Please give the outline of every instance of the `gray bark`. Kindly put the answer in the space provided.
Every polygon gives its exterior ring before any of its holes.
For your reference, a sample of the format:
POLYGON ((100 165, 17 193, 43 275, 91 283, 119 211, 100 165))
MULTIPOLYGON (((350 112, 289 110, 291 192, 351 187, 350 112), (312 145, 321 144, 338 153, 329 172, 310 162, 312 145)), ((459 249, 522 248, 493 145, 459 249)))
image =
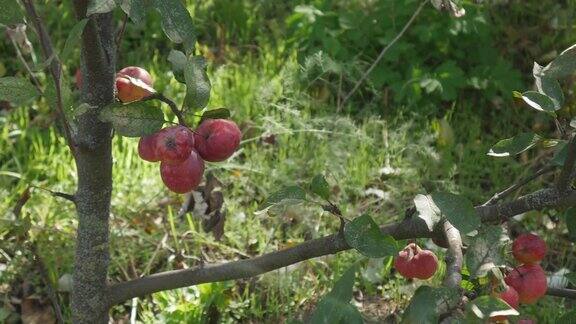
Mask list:
MULTIPOLYGON (((112 13, 92 16, 84 31, 82 39, 82 75, 83 81, 82 100, 95 108, 80 116, 73 126, 73 136, 76 147, 76 163, 78 178, 78 187, 75 195, 78 219, 74 275, 74 284, 72 296, 72 315, 74 323, 108 323, 107 280, 109 257, 109 218, 112 187, 112 155, 111 144, 112 130, 110 125, 99 121, 97 115, 100 108, 114 101, 115 52, 112 13)), ((77 15, 80 19, 85 16, 87 0, 74 2, 77 15)))

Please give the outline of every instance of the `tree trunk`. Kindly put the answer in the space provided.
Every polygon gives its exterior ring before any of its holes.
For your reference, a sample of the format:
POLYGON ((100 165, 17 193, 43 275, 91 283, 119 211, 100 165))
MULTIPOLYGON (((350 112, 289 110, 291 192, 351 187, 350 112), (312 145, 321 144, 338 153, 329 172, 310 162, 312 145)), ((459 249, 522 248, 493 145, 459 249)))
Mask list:
MULTIPOLYGON (((82 42, 82 76, 83 82, 82 101, 94 107, 90 111, 78 117, 77 121, 72 124, 78 180, 78 188, 75 196, 78 219, 73 290, 72 295, 72 316, 74 323, 107 323, 109 304, 107 300, 107 272, 109 260, 109 217, 112 186, 112 159, 111 146, 112 130, 110 125, 99 121, 97 115, 100 109, 114 100, 115 52, 112 13, 92 16, 84 31, 82 42)), ((87 1, 74 1, 78 17, 85 17, 87 1)))

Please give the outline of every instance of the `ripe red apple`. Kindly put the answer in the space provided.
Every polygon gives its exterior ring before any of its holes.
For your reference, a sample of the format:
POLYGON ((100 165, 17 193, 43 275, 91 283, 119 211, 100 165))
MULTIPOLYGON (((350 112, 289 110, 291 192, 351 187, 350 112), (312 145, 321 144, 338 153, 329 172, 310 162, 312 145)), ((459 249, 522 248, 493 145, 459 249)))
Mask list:
POLYGON ((546 243, 537 235, 529 233, 524 233, 526 234, 522 234, 515 239, 513 243, 512 250, 515 259, 522 263, 528 264, 531 263, 536 263, 542 260, 545 255, 547 250, 546 243))
POLYGON ((117 72, 117 77, 122 76, 126 76, 141 80, 142 81, 146 84, 151 87, 153 86, 153 81, 151 76, 145 69, 138 67, 133 66, 129 66, 124 68, 117 72))
POLYGON ((228 158, 235 152, 239 145, 241 137, 241 132, 237 125, 233 121, 222 119, 208 119, 201 123, 195 133, 196 150, 204 160, 214 162, 224 161, 228 158))
POLYGON ((438 265, 438 260, 436 256, 432 251, 426 250, 422 250, 419 246, 414 243, 411 243, 398 253, 394 261, 394 267, 400 274, 406 278, 410 278, 427 279, 433 276, 437 269, 438 265))
POLYGON ((194 133, 185 126, 177 125, 175 126, 168 127, 159 131, 156 136, 156 144, 155 153, 160 160, 167 163, 180 163, 187 159, 194 147, 194 133))
POLYGON ((123 102, 130 102, 142 99, 154 93, 153 82, 150 74, 145 70, 139 67, 131 67, 122 68, 116 75, 116 86, 118 99, 123 102))
POLYGON ((530 304, 535 302, 543 296, 545 295, 547 288, 547 279, 544 270, 537 264, 524 264, 511 271, 505 278, 505 282, 516 290, 519 296, 519 302, 521 303, 530 304))
POLYGON ((162 179, 167 188, 176 193, 185 193, 194 190, 201 182, 204 170, 204 162, 196 152, 192 151, 189 156, 184 162, 177 164, 172 164, 164 162, 164 161, 160 163, 160 171, 162 179))
POLYGON ((158 133, 156 133, 149 135, 141 137, 138 144, 138 153, 141 158, 146 161, 153 162, 160 161, 160 157, 156 152, 158 133))

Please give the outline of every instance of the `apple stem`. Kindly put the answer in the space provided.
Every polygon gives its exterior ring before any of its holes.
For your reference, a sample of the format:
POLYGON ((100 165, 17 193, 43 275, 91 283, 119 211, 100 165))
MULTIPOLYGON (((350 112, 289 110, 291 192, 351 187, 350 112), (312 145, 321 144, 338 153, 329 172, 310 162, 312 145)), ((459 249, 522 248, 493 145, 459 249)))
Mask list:
POLYGON ((171 110, 176 116, 180 125, 187 127, 184 116, 183 117, 182 111, 179 110, 175 102, 170 99, 166 97, 161 93, 158 92, 146 98, 145 100, 149 100, 156 99, 161 101, 165 103, 169 106, 171 110))

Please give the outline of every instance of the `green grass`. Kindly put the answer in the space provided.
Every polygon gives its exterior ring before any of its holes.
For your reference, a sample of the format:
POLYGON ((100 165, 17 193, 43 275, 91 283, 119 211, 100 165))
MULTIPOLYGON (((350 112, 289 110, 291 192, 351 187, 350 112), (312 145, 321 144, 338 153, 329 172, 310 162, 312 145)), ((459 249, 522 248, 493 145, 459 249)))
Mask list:
MULTIPOLYGON (((270 193, 287 184, 304 184, 319 172, 326 175, 338 205, 349 218, 367 212, 381 225, 400 219, 416 194, 440 190, 460 193, 479 204, 524 173, 532 152, 519 159, 496 159, 486 156, 489 147, 497 141, 529 128, 535 115, 516 108, 495 110, 477 106, 473 100, 454 103, 453 107, 441 110, 454 136, 447 141, 439 137, 437 123, 438 107, 395 107, 383 115, 337 113, 333 102, 317 92, 311 91, 298 62, 297 52, 283 41, 267 34, 272 28, 258 32, 258 17, 252 17, 239 28, 248 30, 237 35, 240 45, 255 41, 259 50, 253 51, 233 44, 225 49, 225 56, 211 65, 210 78, 213 86, 210 107, 228 107, 244 132, 244 140, 238 153, 228 162, 208 165, 208 169, 222 181, 227 217, 224 236, 220 242, 201 230, 200 221, 189 215, 180 220, 176 216, 182 197, 171 193, 161 184, 158 164, 147 163, 137 157, 137 139, 116 137, 113 142, 114 168, 114 188, 112 205, 110 278, 124 280, 156 272, 266 253, 334 232, 338 229, 339 220, 312 204, 298 205, 273 214, 257 213, 259 203, 270 193), (367 189, 383 190, 384 198, 366 194, 367 189), (272 145, 263 141, 263 137, 274 140, 272 145)), ((332 288, 333 281, 362 256, 351 251, 308 261, 249 280, 208 284, 155 294, 137 301, 136 310, 140 322, 201 323, 217 318, 221 323, 286 321, 303 318, 311 312, 318 299, 332 288)), ((46 103, 41 102, 29 107, 19 107, 0 116, 0 249, 13 253, 9 262, 0 254, 0 261, 8 266, 0 275, 0 284, 22 281, 32 268, 29 255, 14 235, 22 222, 14 220, 10 211, 22 191, 30 185, 71 193, 75 187, 75 166, 58 130, 49 120, 46 103)), ((53 281, 72 271, 74 236, 77 223, 71 203, 50 196, 47 192, 35 189, 23 210, 31 219, 30 238, 37 244, 53 281)), ((366 318, 378 323, 391 313, 399 314, 416 287, 391 272, 388 260, 374 260, 363 264, 355 286, 365 297, 361 308, 366 318), (385 305, 386 312, 375 312, 373 305, 385 305)), ((149 50, 132 50, 145 27, 128 28, 122 52, 122 65, 140 65, 152 72, 158 89, 179 102, 183 100, 184 88, 171 77, 166 59, 170 46, 160 31, 147 36, 144 46, 149 50)), ((546 297, 537 307, 523 307, 521 312, 549 323, 570 306, 546 297)), ((128 318, 133 304, 129 301, 113 309, 113 317, 128 318)), ((197 9, 201 26, 211 26, 208 15, 212 3, 197 9)), ((557 258, 573 268, 571 247, 563 247, 557 258)), ((524 224, 530 229, 542 229, 542 221, 532 218, 524 224)), ((442 267, 430 284, 438 284, 444 271, 442 267)), ((231 14, 223 8, 216 13, 226 17, 231 14)), ((62 32, 69 24, 52 26, 62 32)), ((550 231, 550 241, 562 228, 550 231)), ((544 212, 537 215, 546 218, 555 212, 544 212)), ((154 29, 158 22, 153 20, 147 28, 154 29)), ((550 259, 550 271, 558 265, 550 259)), ((263 1, 258 10, 268 10, 263 1)))

